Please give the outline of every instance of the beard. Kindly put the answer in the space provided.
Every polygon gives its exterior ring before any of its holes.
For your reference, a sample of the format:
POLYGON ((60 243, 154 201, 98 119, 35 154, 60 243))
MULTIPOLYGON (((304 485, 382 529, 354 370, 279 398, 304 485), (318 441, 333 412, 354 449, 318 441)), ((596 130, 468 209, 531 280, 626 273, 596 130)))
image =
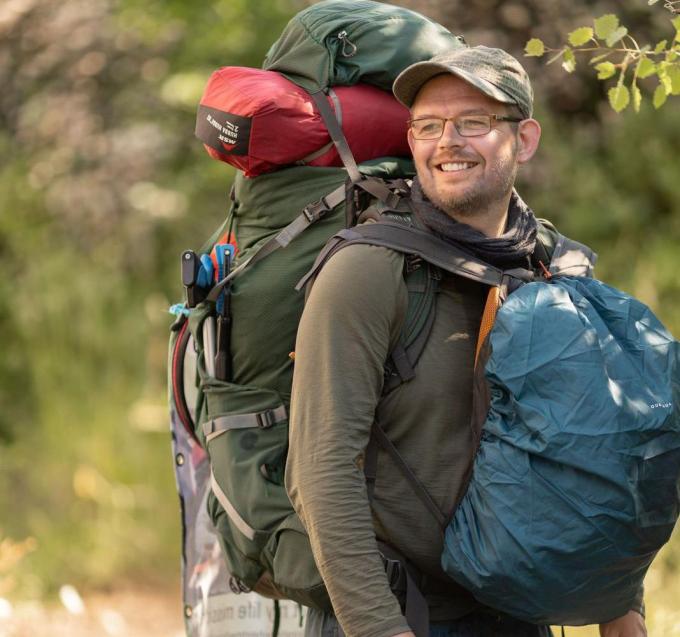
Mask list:
POLYGON ((497 203, 506 199, 512 191, 517 173, 517 165, 513 153, 511 157, 500 160, 492 167, 488 177, 480 177, 472 183, 462 192, 455 193, 447 192, 445 187, 441 189, 438 188, 434 179, 420 179, 422 190, 429 200, 438 208, 454 219, 464 219, 479 216, 484 214, 497 203))

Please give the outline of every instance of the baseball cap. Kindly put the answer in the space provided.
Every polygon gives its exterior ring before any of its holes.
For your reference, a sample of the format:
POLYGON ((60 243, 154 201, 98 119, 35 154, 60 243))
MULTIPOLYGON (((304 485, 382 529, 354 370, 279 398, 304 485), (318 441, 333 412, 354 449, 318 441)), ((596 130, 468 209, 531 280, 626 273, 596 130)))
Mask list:
POLYGON ((426 82, 440 74, 449 73, 459 77, 490 97, 500 102, 517 105, 523 117, 530 118, 533 110, 533 92, 528 75, 516 58, 501 49, 480 46, 456 48, 434 57, 429 60, 413 64, 400 73, 393 85, 393 92, 396 98, 408 108, 412 106, 418 92, 426 82))

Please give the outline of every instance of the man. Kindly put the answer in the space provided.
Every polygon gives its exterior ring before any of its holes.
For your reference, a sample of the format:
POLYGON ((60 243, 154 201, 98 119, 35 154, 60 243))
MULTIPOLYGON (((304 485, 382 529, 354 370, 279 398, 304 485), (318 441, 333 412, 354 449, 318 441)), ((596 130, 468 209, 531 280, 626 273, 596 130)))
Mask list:
MULTIPOLYGON (((309 532, 312 548, 342 629, 350 637, 389 637, 413 634, 389 585, 375 538, 394 548, 420 572, 419 585, 428 601, 431 635, 512 636, 551 634, 548 627, 534 626, 481 607, 470 594, 444 575, 439 563, 443 540, 432 518, 390 457, 380 451, 374 497, 369 505, 363 466, 375 411, 393 443, 443 512, 452 511, 475 450, 469 429, 475 347, 488 287, 446 274, 439 283, 434 323, 413 379, 383 397, 384 364, 401 334, 408 300, 402 254, 377 246, 353 245, 338 252, 321 271, 309 297, 298 333, 286 481, 292 502, 309 532)), ((532 158, 540 140, 540 125, 532 117, 532 91, 528 77, 516 59, 501 50, 475 47, 456 50, 407 68, 394 83, 394 95, 411 110, 408 137, 417 172, 411 195, 413 211, 420 224, 478 257, 501 268, 527 267, 536 242, 537 221, 512 188, 518 167, 532 158)), ((635 611, 601 628, 603 635, 629 637, 646 634, 641 615, 635 611)), ((337 635, 335 617, 309 611, 307 635, 337 635)))

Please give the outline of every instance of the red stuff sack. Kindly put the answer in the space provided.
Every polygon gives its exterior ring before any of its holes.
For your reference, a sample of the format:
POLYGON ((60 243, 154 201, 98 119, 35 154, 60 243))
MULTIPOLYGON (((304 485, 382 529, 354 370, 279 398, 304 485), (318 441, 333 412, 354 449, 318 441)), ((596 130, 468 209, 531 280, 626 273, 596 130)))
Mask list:
MULTIPOLYGON (((342 166, 342 162, 309 93, 276 72, 244 67, 223 67, 212 74, 199 105, 195 132, 211 157, 228 163, 243 171, 246 176, 251 177, 293 164, 307 164, 317 166, 342 166)), ((357 162, 385 156, 410 156, 406 132, 409 113, 390 93, 369 85, 358 84, 331 89, 328 100, 341 124, 350 147, 357 162)))

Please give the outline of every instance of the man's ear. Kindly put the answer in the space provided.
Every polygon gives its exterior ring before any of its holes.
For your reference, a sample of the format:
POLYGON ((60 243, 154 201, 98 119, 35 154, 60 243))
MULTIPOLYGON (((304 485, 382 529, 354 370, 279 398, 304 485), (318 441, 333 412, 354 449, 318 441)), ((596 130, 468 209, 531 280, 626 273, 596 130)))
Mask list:
POLYGON ((538 147, 541 135, 541 128, 539 123, 533 119, 528 119, 518 123, 518 146, 517 159, 518 163, 524 163, 530 160, 535 153, 538 147))
POLYGON ((411 154, 413 154, 414 144, 414 140, 412 136, 410 126, 407 132, 407 134, 408 145, 409 145, 411 152, 411 154))

